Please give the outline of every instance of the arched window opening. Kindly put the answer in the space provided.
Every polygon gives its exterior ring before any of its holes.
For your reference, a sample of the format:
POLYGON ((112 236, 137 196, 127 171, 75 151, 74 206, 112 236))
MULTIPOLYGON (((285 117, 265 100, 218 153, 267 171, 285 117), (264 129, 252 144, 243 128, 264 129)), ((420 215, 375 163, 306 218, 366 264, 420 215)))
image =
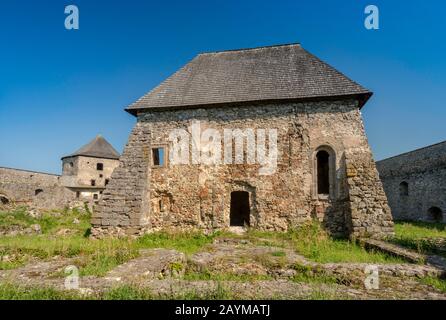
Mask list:
POLYGON ((322 150, 317 153, 316 157, 317 161, 317 190, 319 195, 328 195, 330 192, 330 167, 329 160, 330 156, 328 152, 324 150, 322 150))
POLYGON ((428 218, 430 221, 437 222, 442 222, 443 220, 443 213, 441 209, 437 207, 431 207, 428 211, 428 218))
POLYGON ((399 190, 400 196, 408 196, 409 192, 409 186, 407 182, 403 181, 404 182, 401 182, 399 186, 399 190))
POLYGON ((39 195, 39 194, 43 193, 43 190, 41 189, 36 189, 35 192, 35 196, 39 195))
POLYGON ((1 195, 0 193, 0 203, 3 205, 5 205, 9 204, 10 201, 9 200, 5 195, 1 195))

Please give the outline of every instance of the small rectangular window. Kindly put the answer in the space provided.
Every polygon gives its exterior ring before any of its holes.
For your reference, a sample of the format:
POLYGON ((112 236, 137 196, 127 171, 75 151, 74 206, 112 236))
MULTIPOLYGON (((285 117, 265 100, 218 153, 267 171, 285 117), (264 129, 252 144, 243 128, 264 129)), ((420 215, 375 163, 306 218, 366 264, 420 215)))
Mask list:
POLYGON ((91 180, 91 186, 96 186, 96 181, 95 180, 91 180))
POLYGON ((106 187, 109 183, 109 179, 105 179, 105 185, 106 187))
POLYGON ((103 166, 104 168, 103 163, 97 163, 97 170, 99 171, 103 171, 103 166))
POLYGON ((98 194, 94 194, 93 196, 94 200, 97 200, 98 198, 98 194))
POLYGON ((165 164, 165 149, 162 147, 152 148, 152 165, 154 166, 158 166, 163 167, 165 164))

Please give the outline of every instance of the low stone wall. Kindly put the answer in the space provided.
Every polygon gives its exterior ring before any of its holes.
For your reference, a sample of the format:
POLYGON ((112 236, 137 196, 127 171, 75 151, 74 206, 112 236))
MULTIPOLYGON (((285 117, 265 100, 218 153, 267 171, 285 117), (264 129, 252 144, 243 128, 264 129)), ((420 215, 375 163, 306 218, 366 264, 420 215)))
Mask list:
POLYGON ((68 189, 60 185, 59 180, 61 176, 57 175, 23 170, 7 168, 0 168, 0 195, 4 198, 3 202, 9 202, 18 205, 28 205, 40 209, 51 209, 62 208, 75 198, 76 194, 68 189))

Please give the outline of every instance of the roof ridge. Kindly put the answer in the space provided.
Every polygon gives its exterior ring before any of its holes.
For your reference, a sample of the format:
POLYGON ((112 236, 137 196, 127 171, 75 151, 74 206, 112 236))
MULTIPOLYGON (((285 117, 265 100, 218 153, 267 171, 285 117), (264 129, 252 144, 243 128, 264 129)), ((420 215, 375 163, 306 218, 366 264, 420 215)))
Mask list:
POLYGON ((81 156, 85 156, 102 158, 111 159, 119 159, 120 155, 118 151, 101 135, 97 135, 96 137, 89 142, 78 149, 73 153, 69 155, 61 157, 62 159, 70 157, 81 156))
POLYGON ((225 50, 211 51, 205 51, 198 54, 197 56, 202 55, 231 52, 244 51, 256 50, 268 48, 282 47, 289 46, 297 46, 301 47, 301 44, 297 42, 295 43, 290 43, 271 45, 262 46, 247 48, 229 49, 225 50))

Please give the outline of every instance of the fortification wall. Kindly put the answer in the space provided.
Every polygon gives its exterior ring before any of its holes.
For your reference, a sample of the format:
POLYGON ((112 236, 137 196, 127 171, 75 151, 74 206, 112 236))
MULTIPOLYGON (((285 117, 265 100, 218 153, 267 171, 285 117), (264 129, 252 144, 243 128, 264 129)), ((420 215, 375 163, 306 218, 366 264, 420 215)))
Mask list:
POLYGON ((20 205, 29 205, 36 208, 45 209, 63 208, 69 201, 74 199, 76 194, 68 189, 60 185, 60 176, 51 174, 23 170, 8 168, 0 168, 0 195, 2 195, 11 202, 20 205))
POLYGON ((446 141, 441 143, 430 146, 377 162, 377 166, 394 218, 401 220, 412 220, 429 221, 440 220, 446 223, 446 141), (435 212, 441 212, 441 219, 435 219, 435 212))

